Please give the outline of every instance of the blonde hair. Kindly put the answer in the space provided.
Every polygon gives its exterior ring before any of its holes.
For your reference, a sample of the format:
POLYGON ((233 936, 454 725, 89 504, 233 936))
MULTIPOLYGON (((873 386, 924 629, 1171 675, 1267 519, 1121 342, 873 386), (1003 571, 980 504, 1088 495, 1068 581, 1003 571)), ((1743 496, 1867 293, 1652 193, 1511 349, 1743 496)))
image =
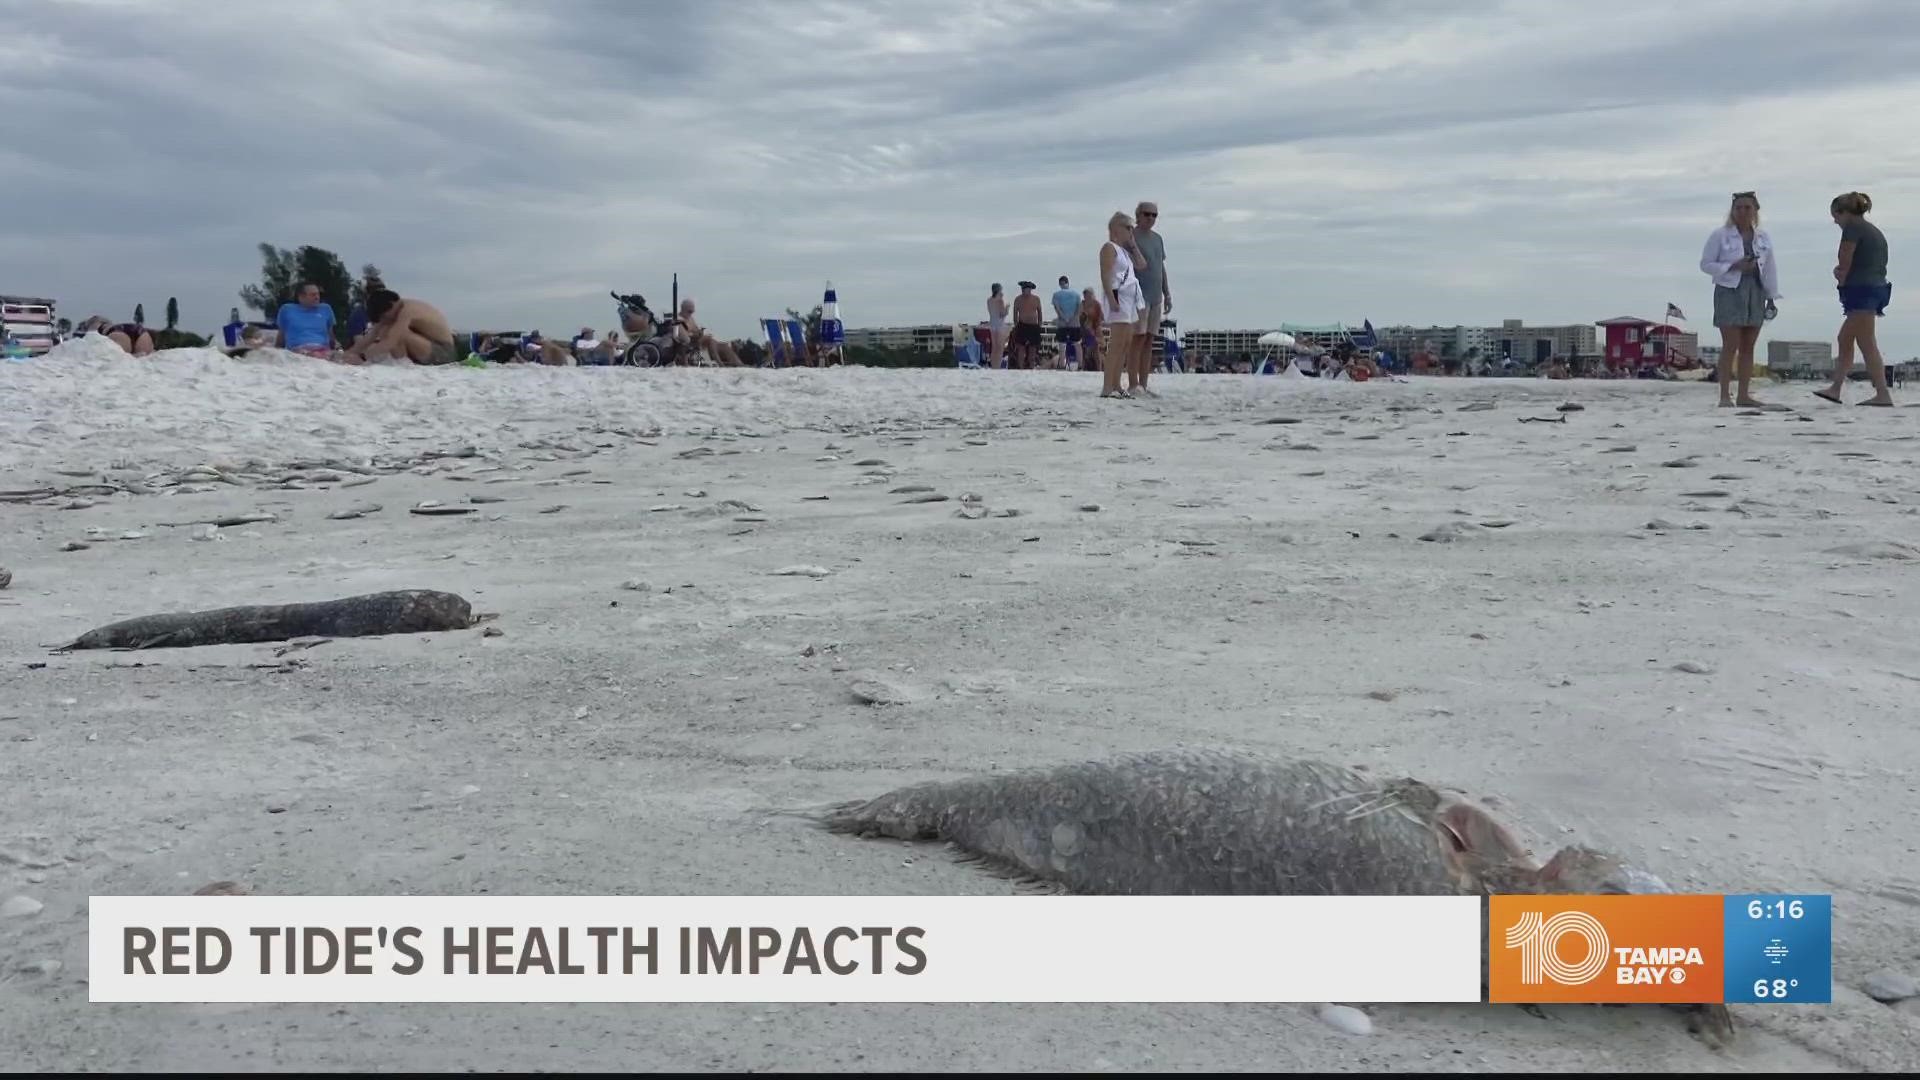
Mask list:
POLYGON ((1760 223, 1760 203, 1755 192, 1747 191, 1734 193, 1731 201, 1726 224, 1730 226, 1734 224, 1733 210, 1742 199, 1751 200, 1754 206, 1754 227, 1758 227, 1760 223))
POLYGON ((1872 209, 1872 200, 1867 194, 1856 191, 1837 196, 1832 202, 1831 209, 1833 213, 1847 213, 1857 215, 1865 215, 1872 209))

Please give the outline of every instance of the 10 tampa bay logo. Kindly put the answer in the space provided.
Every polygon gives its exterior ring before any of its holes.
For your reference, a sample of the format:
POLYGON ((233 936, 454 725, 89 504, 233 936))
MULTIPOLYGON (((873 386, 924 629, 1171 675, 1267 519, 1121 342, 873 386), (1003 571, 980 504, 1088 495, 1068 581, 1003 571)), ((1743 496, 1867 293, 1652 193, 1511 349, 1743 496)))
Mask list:
POLYGON ((1722 924, 1720 897, 1665 894, 1643 896, 1493 897, 1491 929, 1498 935, 1490 961, 1492 1001, 1629 1002, 1720 1002, 1723 989, 1722 924))

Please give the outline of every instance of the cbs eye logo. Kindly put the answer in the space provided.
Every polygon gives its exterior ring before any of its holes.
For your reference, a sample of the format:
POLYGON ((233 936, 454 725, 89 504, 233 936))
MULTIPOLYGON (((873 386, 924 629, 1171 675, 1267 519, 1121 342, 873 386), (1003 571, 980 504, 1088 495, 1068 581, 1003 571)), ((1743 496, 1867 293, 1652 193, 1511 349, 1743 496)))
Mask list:
POLYGON ((1505 932, 1506 948, 1520 950, 1520 980, 1523 985, 1538 985, 1549 979, 1563 986, 1580 986, 1594 980, 1606 969, 1610 952, 1610 942, 1604 926, 1592 915, 1578 911, 1564 911, 1545 918, 1539 911, 1523 912, 1518 921, 1505 932), (1570 935, 1583 939, 1587 948, 1586 956, 1579 963, 1568 963, 1560 957, 1559 944, 1570 935))

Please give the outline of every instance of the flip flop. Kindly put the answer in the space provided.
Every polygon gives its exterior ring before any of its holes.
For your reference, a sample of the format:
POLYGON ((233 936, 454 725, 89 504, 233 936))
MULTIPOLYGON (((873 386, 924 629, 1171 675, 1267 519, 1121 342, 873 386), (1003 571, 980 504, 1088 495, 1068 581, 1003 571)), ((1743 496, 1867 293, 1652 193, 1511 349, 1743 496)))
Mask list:
POLYGON ((1813 391, 1812 395, 1837 405, 1843 403, 1840 399, 1821 391, 1813 391))
POLYGON ((1893 403, 1889 402, 1880 402, 1870 399, 1856 403, 1857 406, 1876 407, 1893 407, 1893 403))

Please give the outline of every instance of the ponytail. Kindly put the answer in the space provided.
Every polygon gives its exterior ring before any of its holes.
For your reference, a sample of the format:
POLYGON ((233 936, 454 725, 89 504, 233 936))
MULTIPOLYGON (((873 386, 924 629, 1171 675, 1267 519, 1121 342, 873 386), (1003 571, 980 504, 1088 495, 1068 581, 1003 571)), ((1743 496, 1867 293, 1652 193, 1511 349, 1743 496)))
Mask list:
POLYGON ((1865 215, 1872 209, 1872 200, 1867 194, 1855 191, 1838 196, 1832 201, 1831 208, 1832 213, 1844 213, 1858 215, 1865 215))

